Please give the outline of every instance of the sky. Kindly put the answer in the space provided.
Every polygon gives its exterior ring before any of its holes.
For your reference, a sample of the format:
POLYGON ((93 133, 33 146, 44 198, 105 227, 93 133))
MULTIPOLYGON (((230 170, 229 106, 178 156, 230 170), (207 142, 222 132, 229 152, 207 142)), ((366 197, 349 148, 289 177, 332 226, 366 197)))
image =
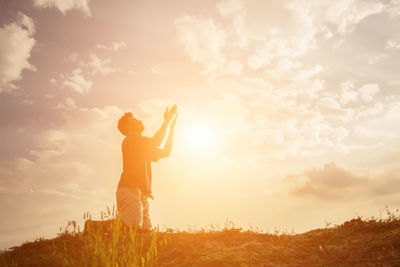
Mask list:
POLYGON ((386 205, 393 210, 400 206, 400 75, 400 1, 337 0, 277 1, 239 0, 206 1, 68 0, 2 0, 0 4, 0 207, 0 248, 7 248, 38 237, 52 238, 71 219, 83 224, 83 214, 88 211, 94 219, 100 219, 100 212, 115 205, 115 193, 122 169, 121 143, 124 137, 117 130, 118 119, 126 112, 131 112, 145 123, 145 136, 152 136, 161 124, 165 108, 177 103, 179 114, 171 157, 153 164, 153 193, 155 198, 149 203, 153 226, 183 229, 222 226, 229 219, 242 228, 293 230, 298 233, 325 226, 327 222, 338 223, 357 217, 383 216, 386 205))

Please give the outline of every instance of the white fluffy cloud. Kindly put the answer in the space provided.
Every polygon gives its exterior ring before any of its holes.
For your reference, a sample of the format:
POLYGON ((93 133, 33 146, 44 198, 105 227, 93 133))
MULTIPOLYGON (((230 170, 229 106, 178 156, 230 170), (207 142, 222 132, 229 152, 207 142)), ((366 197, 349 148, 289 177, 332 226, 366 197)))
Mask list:
POLYGON ((70 54, 68 58, 76 67, 70 73, 64 74, 60 74, 58 79, 54 78, 50 78, 50 83, 54 85, 58 84, 64 87, 68 87, 77 92, 83 94, 89 92, 93 85, 93 78, 89 79, 88 76, 91 77, 98 74, 105 76, 109 75, 116 72, 120 72, 121 68, 110 66, 111 60, 110 58, 104 59, 99 58, 96 54, 90 54, 89 60, 83 60, 76 52, 70 54))
POLYGON ((260 49, 257 51, 252 55, 248 58, 247 63, 251 69, 256 70, 262 67, 264 67, 268 65, 271 61, 273 57, 269 52, 267 49, 260 49))
MULTIPOLYGON (((380 102, 382 97, 380 85, 370 80, 366 82, 350 79, 337 90, 341 78, 336 73, 336 62, 343 58, 325 60, 327 54, 336 53, 343 48, 333 47, 332 42, 348 39, 353 32, 367 17, 384 12, 385 4, 358 0, 328 1, 311 1, 305 2, 291 1, 284 3, 253 0, 247 1, 225 0, 215 5, 219 14, 211 18, 188 16, 176 20, 178 36, 191 60, 202 64, 204 72, 214 77, 227 72, 241 74, 230 86, 221 82, 218 86, 226 86, 224 91, 240 99, 236 105, 254 115, 243 121, 248 135, 256 135, 260 143, 274 145, 275 152, 284 158, 288 156, 303 157, 331 152, 348 153, 357 145, 351 142, 355 125, 381 115, 384 111, 384 103, 380 102), (231 71, 228 71, 228 62, 232 62, 231 71), (259 81, 255 83, 256 76, 259 81)), ((370 53, 377 56, 372 63, 386 58, 378 53, 370 53)), ((215 99, 219 106, 223 106, 227 99, 215 99)))
POLYGON ((378 84, 366 84, 359 88, 358 91, 362 100, 368 102, 373 100, 374 95, 376 95, 380 90, 380 88, 378 84))
POLYGON ((358 93, 355 89, 355 86, 353 82, 349 81, 348 81, 341 84, 341 89, 342 91, 340 100, 342 104, 346 105, 346 104, 357 101, 358 97, 358 93))
POLYGON ((119 50, 127 47, 126 43, 124 42, 113 42, 113 43, 109 45, 99 44, 95 46, 97 49, 106 50, 115 51, 119 51, 119 50))
POLYGON ((234 13, 243 9, 243 4, 242 0, 224 0, 226 1, 222 1, 217 4, 217 8, 221 15, 226 16, 224 15, 228 15, 234 13))
POLYGON ((71 73, 64 75, 60 75, 61 83, 63 86, 68 87, 79 93, 83 94, 84 93, 88 93, 94 83, 90 80, 86 79, 83 74, 83 72, 81 68, 76 68, 78 69, 74 69, 71 73))
POLYGON ((327 0, 312 0, 307 2, 291 1, 288 7, 296 13, 302 21, 316 28, 316 32, 323 32, 328 37, 332 36, 335 32, 342 34, 352 30, 354 26, 359 23, 368 16, 382 12, 386 6, 382 3, 372 1, 356 0, 343 0, 334 2, 327 0))
POLYGON ((69 98, 66 98, 63 102, 59 103, 56 107, 56 109, 64 109, 75 108, 77 107, 74 99, 67 97, 69 98))
POLYGON ((350 81, 348 81, 341 84, 341 88, 342 90, 340 98, 340 102, 344 105, 361 100, 365 102, 369 102, 373 100, 375 95, 380 92, 380 86, 377 84, 365 84, 359 88, 356 88, 354 83, 350 81))
POLYGON ((108 75, 112 73, 120 71, 120 69, 119 68, 111 67, 110 65, 111 59, 105 59, 103 60, 94 54, 91 54, 90 56, 90 60, 87 64, 91 69, 90 74, 96 74, 98 73, 104 76, 108 75))
POLYGON ((226 60, 220 49, 225 45, 226 38, 226 34, 220 27, 216 25, 212 19, 206 19, 189 16, 186 16, 174 21, 178 29, 178 37, 184 46, 186 51, 190 57, 192 61, 200 63, 204 66, 204 72, 207 74, 214 72, 224 64, 226 60))
POLYGON ((309 51, 318 47, 318 39, 322 38, 328 39, 337 35, 341 36, 350 31, 358 24, 368 16, 382 12, 384 9, 384 4, 380 3, 357 0, 327 1, 290 1, 284 4, 278 4, 271 2, 252 0, 244 4, 238 1, 223 1, 216 6, 222 15, 234 13, 232 20, 232 25, 237 35, 238 41, 237 43, 244 47, 251 47, 253 52, 249 57, 247 62, 252 69, 257 69, 267 66, 272 63, 275 58, 278 60, 285 58, 292 59, 305 54, 309 51), (269 10, 268 16, 261 16, 261 10, 269 10))
POLYGON ((89 4, 90 0, 33 0, 35 5, 36 6, 41 8, 54 7, 61 11, 64 15, 68 10, 74 9, 78 9, 88 16, 92 15, 89 8, 89 4))
POLYGON ((35 71, 37 68, 28 61, 31 55, 31 52, 36 42, 33 36, 35 29, 33 20, 27 16, 19 12, 17 21, 6 25, 0 28, 0 92, 14 89, 16 86, 12 82, 22 79, 22 73, 24 69, 35 71))
POLYGON ((385 49, 400 49, 400 42, 395 40, 388 40, 385 45, 385 49))
MULTIPOLYGON (((239 0, 225 0, 216 4, 216 8, 219 12, 221 20, 217 17, 211 18, 205 18, 193 16, 187 16, 176 20, 179 40, 184 44, 187 53, 192 61, 202 63, 205 73, 217 76, 224 70, 229 68, 226 64, 230 59, 234 59, 243 66, 247 66, 254 71, 265 70, 270 78, 278 80, 288 79, 301 80, 308 79, 326 69, 321 63, 309 67, 296 59, 312 50, 318 48, 320 39, 342 36, 351 31, 358 24, 370 15, 381 13, 384 9, 384 4, 378 3, 366 2, 359 0, 346 0, 333 2, 329 1, 309 1, 305 3, 296 1, 290 1, 284 4, 254 0, 244 2, 239 0), (261 10, 269 10, 268 16, 262 15, 261 10), (238 48, 242 60, 237 60, 238 48)), ((240 73, 247 72, 243 68, 240 73)))

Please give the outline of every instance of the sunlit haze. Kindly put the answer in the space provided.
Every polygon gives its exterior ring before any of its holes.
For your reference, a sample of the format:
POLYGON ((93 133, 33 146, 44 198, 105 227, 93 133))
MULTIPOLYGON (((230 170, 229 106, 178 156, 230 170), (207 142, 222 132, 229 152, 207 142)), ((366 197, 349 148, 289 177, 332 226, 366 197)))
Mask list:
POLYGON ((213 152, 213 146, 215 146, 215 135, 216 133, 214 128, 214 131, 206 125, 197 124, 199 125, 191 125, 185 130, 185 134, 187 139, 186 141, 188 144, 188 150, 191 150, 192 153, 206 153, 210 156, 213 152))
POLYGON ((384 207, 398 208, 400 204, 400 67, 400 1, 347 0, 343 1, 272 1, 250 0, 193 1, 77 0, 63 1, 49 0, 5 1, 0 3, 0 196, 0 247, 4 248, 38 237, 53 237, 68 220, 75 220, 82 226, 84 212, 90 212, 93 218, 99 218, 100 212, 116 204, 116 189, 122 170, 121 144, 124 137, 117 129, 118 119, 128 111, 145 124, 144 135, 151 137, 162 124, 165 108, 177 104, 178 116, 171 156, 153 164, 152 188, 154 199, 149 202, 153 226, 177 228, 223 225, 228 218, 241 228, 258 227, 266 231, 278 228, 301 232, 324 226, 326 222, 341 223, 356 216, 378 216, 384 207))

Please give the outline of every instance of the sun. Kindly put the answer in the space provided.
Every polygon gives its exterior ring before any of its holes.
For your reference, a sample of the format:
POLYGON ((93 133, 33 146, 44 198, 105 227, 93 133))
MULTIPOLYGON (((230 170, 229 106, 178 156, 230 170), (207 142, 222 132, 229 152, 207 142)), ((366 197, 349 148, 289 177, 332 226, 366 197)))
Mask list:
POLYGON ((204 152, 211 151, 213 147, 214 140, 214 136, 212 130, 208 127, 204 125, 191 125, 193 126, 189 127, 186 133, 186 137, 189 148, 194 152, 204 152))

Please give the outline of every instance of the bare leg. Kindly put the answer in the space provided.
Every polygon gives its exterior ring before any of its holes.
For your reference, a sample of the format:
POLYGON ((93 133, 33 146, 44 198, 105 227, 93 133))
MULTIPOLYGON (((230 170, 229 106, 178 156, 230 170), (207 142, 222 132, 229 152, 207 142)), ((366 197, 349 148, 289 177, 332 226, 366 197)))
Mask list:
POLYGON ((145 230, 151 230, 152 227, 149 212, 149 206, 148 197, 144 195, 141 196, 141 197, 143 209, 143 220, 142 229, 145 230))

